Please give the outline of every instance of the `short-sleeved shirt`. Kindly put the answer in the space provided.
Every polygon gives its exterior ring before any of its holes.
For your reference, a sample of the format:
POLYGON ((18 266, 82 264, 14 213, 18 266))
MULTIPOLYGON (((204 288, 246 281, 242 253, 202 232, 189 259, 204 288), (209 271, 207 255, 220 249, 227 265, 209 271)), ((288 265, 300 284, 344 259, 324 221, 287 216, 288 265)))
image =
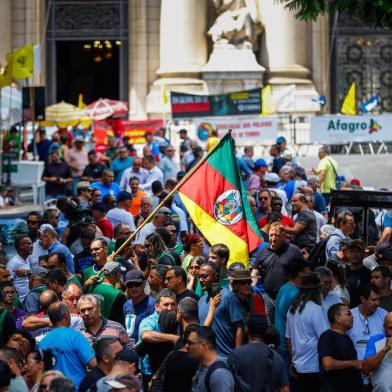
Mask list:
POLYGON ((301 224, 305 228, 301 232, 295 235, 293 239, 293 243, 301 249, 305 248, 309 252, 316 243, 317 237, 317 223, 316 218, 313 212, 310 209, 306 208, 300 212, 299 212, 295 223, 301 224))
POLYGON ((250 387, 249 392, 258 392, 264 390, 279 390, 280 387, 289 384, 282 358, 264 343, 250 343, 237 348, 232 351, 228 359, 228 364, 234 367, 238 376, 240 376, 242 381, 250 387), (269 358, 272 352, 272 359, 269 358))
POLYGON ((275 319, 274 324, 279 334, 279 351, 287 351, 287 346, 285 337, 287 317, 287 313, 290 307, 299 293, 299 289, 295 286, 289 282, 286 282, 280 289, 276 298, 275 309, 275 319))
POLYGON ((328 329, 328 326, 325 320, 322 307, 312 301, 308 301, 300 313, 298 308, 293 315, 290 310, 287 314, 287 320, 286 333, 285 337, 291 339, 291 343, 293 355, 292 361, 298 373, 315 373, 319 372, 319 368, 317 346, 319 338, 324 331, 328 329))
POLYGON ((121 159, 118 157, 114 159, 110 166, 110 170, 114 173, 115 177, 114 181, 118 184, 120 184, 122 176, 125 170, 129 168, 133 165, 133 158, 132 158, 128 156, 126 159, 121 159))
POLYGON ((361 391, 363 387, 363 384, 360 370, 353 368, 348 368, 336 370, 331 370, 326 372, 322 365, 322 357, 331 357, 335 360, 344 361, 350 361, 357 360, 357 353, 353 343, 349 336, 345 334, 341 334, 329 329, 321 334, 318 344, 318 353, 320 361, 320 369, 323 380, 327 387, 327 391, 341 392, 354 391, 361 391))
POLYGON ((110 185, 108 186, 103 184, 99 181, 91 183, 92 188, 100 190, 101 194, 100 202, 101 201, 102 201, 105 196, 109 194, 110 194, 116 198, 117 198, 118 193, 120 192, 120 188, 118 184, 114 182, 110 185))
MULTIPOLYGON (((42 177, 56 177, 64 179, 67 179, 72 177, 70 169, 66 162, 61 161, 57 164, 51 163, 46 163, 42 177)), ((47 182, 45 187, 46 191, 46 194, 51 195, 56 195, 60 194, 65 196, 67 192, 67 184, 59 184, 55 183, 47 182)))
POLYGON ((303 255, 299 248, 295 245, 288 242, 285 242, 280 248, 275 251, 268 247, 262 248, 256 256, 256 259, 254 267, 260 271, 260 275, 264 276, 263 271, 265 271, 265 277, 263 282, 265 290, 269 296, 275 299, 280 288, 288 281, 287 266, 291 263, 298 260, 303 260, 303 255))
POLYGON ((68 163, 73 166, 77 167, 77 169, 76 170, 72 168, 71 167, 71 172, 74 177, 77 176, 77 177, 81 176, 85 168, 88 164, 88 154, 86 149, 78 150, 77 149, 73 147, 68 151, 67 158, 68 163))
POLYGON ((392 312, 392 294, 388 295, 390 296, 382 297, 380 297, 380 307, 384 309, 389 312, 392 312))
POLYGON ((130 227, 131 231, 135 231, 136 229, 134 221, 134 219, 131 213, 126 210, 119 208, 115 207, 117 208, 110 209, 107 213, 106 217, 109 219, 113 226, 114 227, 115 227, 119 224, 125 224, 130 227))
POLYGON ((18 253, 9 260, 7 264, 7 268, 11 273, 11 277, 12 277, 15 288, 17 290, 21 303, 25 298, 29 291, 29 279, 27 275, 20 277, 14 272, 20 269, 25 269, 30 270, 30 266, 28 261, 23 259, 18 253))
POLYGON ((123 311, 126 329, 129 337, 136 341, 138 337, 139 329, 141 321, 155 312, 155 299, 150 296, 146 296, 143 300, 136 304, 133 304, 131 299, 126 301, 123 307, 123 311))
POLYGON ((85 168, 82 175, 84 177, 89 177, 97 180, 100 179, 105 168, 105 166, 100 163, 98 163, 94 165, 88 164, 85 168))
POLYGON ((186 289, 186 290, 179 294, 176 294, 176 300, 177 304, 184 298, 190 297, 191 298, 196 300, 197 302, 200 298, 200 297, 192 291, 188 289, 186 289))
MULTIPOLYGON (((372 386, 374 391, 392 391, 392 379, 391 375, 392 363, 392 355, 389 351, 384 357, 377 369, 374 370, 371 375, 372 386)), ((364 359, 374 356, 384 348, 386 343, 386 333, 381 333, 370 337, 367 345, 364 359)))
POLYGON ((66 259, 66 264, 67 268, 71 273, 75 273, 75 269, 73 260, 73 256, 67 247, 63 244, 58 241, 52 245, 48 250, 49 251, 49 255, 55 252, 63 253, 66 259))
MULTIPOLYGON (((159 324, 159 316, 156 310, 153 314, 147 317, 142 320, 139 326, 139 330, 138 341, 140 343, 142 342, 141 335, 144 331, 153 331, 158 332, 160 331, 159 324)), ((149 375, 151 375, 152 370, 148 356, 149 355, 145 355, 141 360, 140 362, 140 366, 142 374, 149 375)))
MULTIPOLYGON (((216 309, 212 325, 212 328, 216 336, 217 354, 224 358, 227 358, 231 351, 231 350, 235 348, 235 325, 241 323, 242 323, 242 313, 240 301, 237 296, 226 288, 221 288, 221 294, 222 298, 220 303, 216 309)), ((203 324, 207 316, 210 304, 210 298, 208 294, 204 294, 200 299, 198 303, 199 311, 199 319, 201 324, 203 324)))
POLYGON ((338 165, 336 161, 329 156, 325 156, 327 157, 322 158, 317 167, 316 172, 318 175, 320 171, 325 171, 325 177, 321 185, 321 193, 329 193, 336 188, 336 174, 338 171, 338 165))
MULTIPOLYGON (((232 374, 228 369, 223 368, 219 368, 212 372, 209 381, 209 386, 211 391, 218 392, 234 392, 235 385, 234 378, 232 374)), ((203 367, 201 365, 195 376, 193 383, 192 392, 207 392, 207 389, 205 387, 205 377, 207 373, 208 368, 203 367)))
POLYGON ((77 388, 86 375, 86 366, 95 356, 94 352, 86 338, 78 331, 71 328, 63 327, 59 327, 54 329, 41 340, 38 347, 43 350, 51 349, 56 361, 54 368, 54 370, 59 370, 67 377, 71 379, 77 388))
POLYGON ((353 342, 358 355, 358 359, 361 360, 364 358, 367 345, 369 340, 371 336, 383 333, 384 329, 384 320, 386 315, 389 314, 385 310, 378 307, 374 313, 365 320, 364 316, 360 312, 358 307, 351 310, 353 315, 354 319, 352 328, 348 331, 348 335, 349 335, 353 342))

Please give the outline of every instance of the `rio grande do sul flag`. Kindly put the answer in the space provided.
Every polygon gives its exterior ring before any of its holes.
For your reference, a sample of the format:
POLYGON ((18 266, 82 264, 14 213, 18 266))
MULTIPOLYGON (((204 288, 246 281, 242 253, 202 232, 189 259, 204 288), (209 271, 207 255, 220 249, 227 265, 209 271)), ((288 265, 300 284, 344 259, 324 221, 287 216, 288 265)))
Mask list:
POLYGON ((234 152, 234 142, 230 134, 226 134, 217 147, 203 164, 199 166, 180 186, 178 190, 181 199, 196 226, 211 244, 224 243, 230 248, 230 257, 229 264, 236 261, 248 265, 248 254, 263 242, 248 203, 247 198, 241 179, 234 152))

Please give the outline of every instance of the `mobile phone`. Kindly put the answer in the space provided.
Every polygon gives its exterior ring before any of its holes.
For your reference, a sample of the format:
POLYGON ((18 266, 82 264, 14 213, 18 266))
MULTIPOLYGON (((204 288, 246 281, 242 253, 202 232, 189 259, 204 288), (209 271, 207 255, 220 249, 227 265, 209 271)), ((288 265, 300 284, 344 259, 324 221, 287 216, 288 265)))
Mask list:
POLYGON ((213 296, 217 295, 221 290, 220 283, 213 283, 212 286, 212 292, 213 296))

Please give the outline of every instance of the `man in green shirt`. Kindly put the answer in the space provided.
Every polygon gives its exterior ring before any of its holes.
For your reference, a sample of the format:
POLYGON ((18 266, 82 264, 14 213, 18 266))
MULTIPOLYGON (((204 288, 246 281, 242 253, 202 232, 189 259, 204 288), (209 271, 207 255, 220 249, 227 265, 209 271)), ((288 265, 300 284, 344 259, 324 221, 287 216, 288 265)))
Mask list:
POLYGON ((124 292, 116 288, 116 285, 120 283, 121 279, 120 277, 121 271, 126 269, 117 262, 107 262, 105 265, 103 270, 104 276, 102 283, 98 284, 92 291, 92 293, 101 296, 102 300, 101 305, 101 310, 103 317, 123 324, 123 306, 126 301, 126 298, 124 292))
POLYGON ((102 239, 97 239, 91 242, 91 253, 94 259, 94 264, 84 269, 83 272, 84 292, 90 292, 91 288, 101 280, 103 276, 102 271, 103 266, 107 263, 107 257, 108 247, 106 241, 102 239))

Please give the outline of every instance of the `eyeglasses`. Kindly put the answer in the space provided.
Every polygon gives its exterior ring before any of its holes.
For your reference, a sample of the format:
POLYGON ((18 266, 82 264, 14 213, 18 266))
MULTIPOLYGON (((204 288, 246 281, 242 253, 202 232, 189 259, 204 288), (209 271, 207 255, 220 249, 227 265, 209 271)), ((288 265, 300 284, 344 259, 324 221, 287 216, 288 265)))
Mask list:
POLYGON ((27 220, 27 224, 34 225, 38 224, 40 222, 32 220, 27 220))
POLYGON ((200 278, 204 279, 208 279, 209 277, 209 275, 207 274, 198 274, 197 276, 200 280, 200 278))
POLYGON ((283 204, 281 203, 272 203, 273 206, 283 206, 283 204))
POLYGON ((233 281, 236 283, 242 285, 251 285, 252 283, 252 281, 250 280, 247 280, 243 281, 233 281))
POLYGON ((262 200, 268 200, 268 197, 260 197, 257 199, 262 200))

